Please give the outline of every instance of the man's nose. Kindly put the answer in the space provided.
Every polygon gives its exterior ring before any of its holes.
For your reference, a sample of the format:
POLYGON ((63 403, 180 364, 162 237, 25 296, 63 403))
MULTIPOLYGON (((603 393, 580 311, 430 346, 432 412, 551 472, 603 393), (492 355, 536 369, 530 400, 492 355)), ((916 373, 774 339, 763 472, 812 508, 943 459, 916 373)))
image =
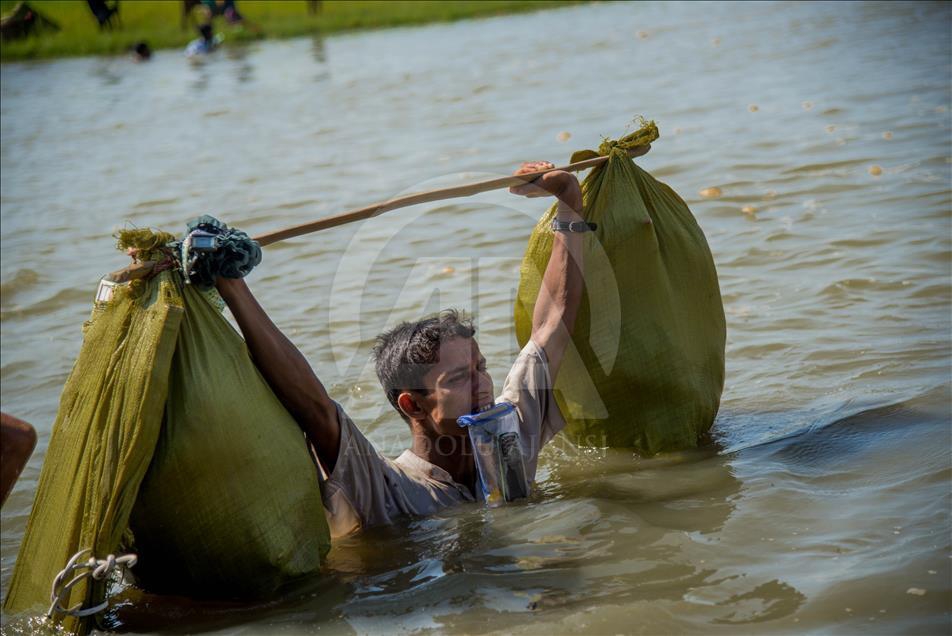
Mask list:
POLYGON ((491 395, 493 386, 491 376, 486 371, 476 371, 471 379, 471 385, 474 395, 478 396, 487 395, 491 395))

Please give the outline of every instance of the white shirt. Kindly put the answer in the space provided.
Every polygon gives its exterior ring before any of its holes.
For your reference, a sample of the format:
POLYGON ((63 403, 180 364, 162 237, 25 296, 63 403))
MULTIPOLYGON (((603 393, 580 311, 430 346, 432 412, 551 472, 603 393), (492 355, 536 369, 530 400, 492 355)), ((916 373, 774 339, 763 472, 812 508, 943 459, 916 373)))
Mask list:
MULTIPOLYGON (((388 459, 377 451, 338 404, 338 419, 341 427, 339 454, 333 471, 322 484, 322 496, 332 537, 341 536, 366 527, 390 523, 397 517, 404 515, 430 515, 445 507, 476 500, 467 487, 454 481, 448 472, 406 450, 395 460, 388 459)), ((566 425, 554 398, 546 356, 542 348, 530 341, 519 354, 505 380, 502 392, 496 401, 507 401, 514 405, 519 416, 521 441, 527 458, 527 475, 531 482, 535 477, 539 450, 566 425)))

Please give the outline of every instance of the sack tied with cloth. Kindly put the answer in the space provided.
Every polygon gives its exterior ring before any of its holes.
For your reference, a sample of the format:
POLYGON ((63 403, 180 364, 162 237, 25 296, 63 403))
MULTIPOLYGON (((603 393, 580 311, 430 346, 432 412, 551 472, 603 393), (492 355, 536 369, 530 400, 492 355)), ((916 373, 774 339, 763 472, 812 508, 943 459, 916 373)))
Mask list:
MULTIPOLYGON (((206 263, 192 273, 193 284, 185 285, 181 271, 171 268, 151 277, 109 287, 112 298, 97 301, 84 330, 84 343, 63 391, 30 516, 5 602, 5 611, 17 612, 50 604, 50 583, 75 552, 88 548, 99 557, 130 549, 139 555, 133 571, 137 584, 149 591, 215 599, 267 597, 298 578, 318 573, 330 542, 316 469, 299 429, 254 366, 243 340, 201 288, 209 288, 216 275, 244 276, 260 259, 260 250, 249 238, 224 228, 217 265, 206 263)), ((146 230, 120 231, 119 248, 135 250, 138 260, 153 263, 165 258, 171 234, 146 230)), ((107 581, 87 579, 74 586, 60 603, 63 607, 96 605, 105 598, 107 581)), ((91 627, 89 618, 67 614, 60 618, 65 629, 79 633, 91 627)))
MULTIPOLYGON (((572 163, 601 155, 609 158, 591 171, 582 184, 586 220, 597 224, 596 231, 585 236, 585 293, 571 340, 554 387, 556 398, 567 424, 565 431, 571 441, 582 446, 632 447, 642 456, 694 447, 711 426, 717 413, 724 382, 726 325, 714 261, 703 233, 685 202, 671 189, 634 163, 626 150, 652 143, 659 135, 655 122, 642 120, 641 128, 617 141, 605 140, 598 149, 575 152, 572 163)), ((556 209, 554 205, 533 230, 524 257, 514 315, 519 346, 525 346, 531 331, 533 310, 552 247, 553 236, 550 225, 556 209)))

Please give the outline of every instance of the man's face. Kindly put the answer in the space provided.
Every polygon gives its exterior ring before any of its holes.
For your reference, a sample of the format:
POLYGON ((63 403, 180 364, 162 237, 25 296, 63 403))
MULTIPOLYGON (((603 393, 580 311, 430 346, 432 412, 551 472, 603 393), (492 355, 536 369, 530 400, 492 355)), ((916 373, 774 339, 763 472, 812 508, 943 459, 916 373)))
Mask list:
POLYGON ((474 338, 456 337, 448 340, 442 344, 438 361, 426 374, 423 379, 427 394, 417 396, 420 406, 429 413, 429 418, 437 432, 444 435, 465 436, 467 431, 455 423, 458 417, 472 413, 494 401, 492 380, 486 369, 486 362, 474 338))

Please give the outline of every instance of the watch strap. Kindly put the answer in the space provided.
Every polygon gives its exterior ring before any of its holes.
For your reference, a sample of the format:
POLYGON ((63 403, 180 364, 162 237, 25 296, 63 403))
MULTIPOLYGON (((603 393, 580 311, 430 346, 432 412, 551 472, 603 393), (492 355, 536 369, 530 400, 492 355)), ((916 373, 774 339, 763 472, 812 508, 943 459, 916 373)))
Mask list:
POLYGON ((597 224, 584 221, 561 221, 557 219, 553 219, 551 225, 551 230, 558 232, 569 232, 580 233, 594 231, 597 229, 597 224))

